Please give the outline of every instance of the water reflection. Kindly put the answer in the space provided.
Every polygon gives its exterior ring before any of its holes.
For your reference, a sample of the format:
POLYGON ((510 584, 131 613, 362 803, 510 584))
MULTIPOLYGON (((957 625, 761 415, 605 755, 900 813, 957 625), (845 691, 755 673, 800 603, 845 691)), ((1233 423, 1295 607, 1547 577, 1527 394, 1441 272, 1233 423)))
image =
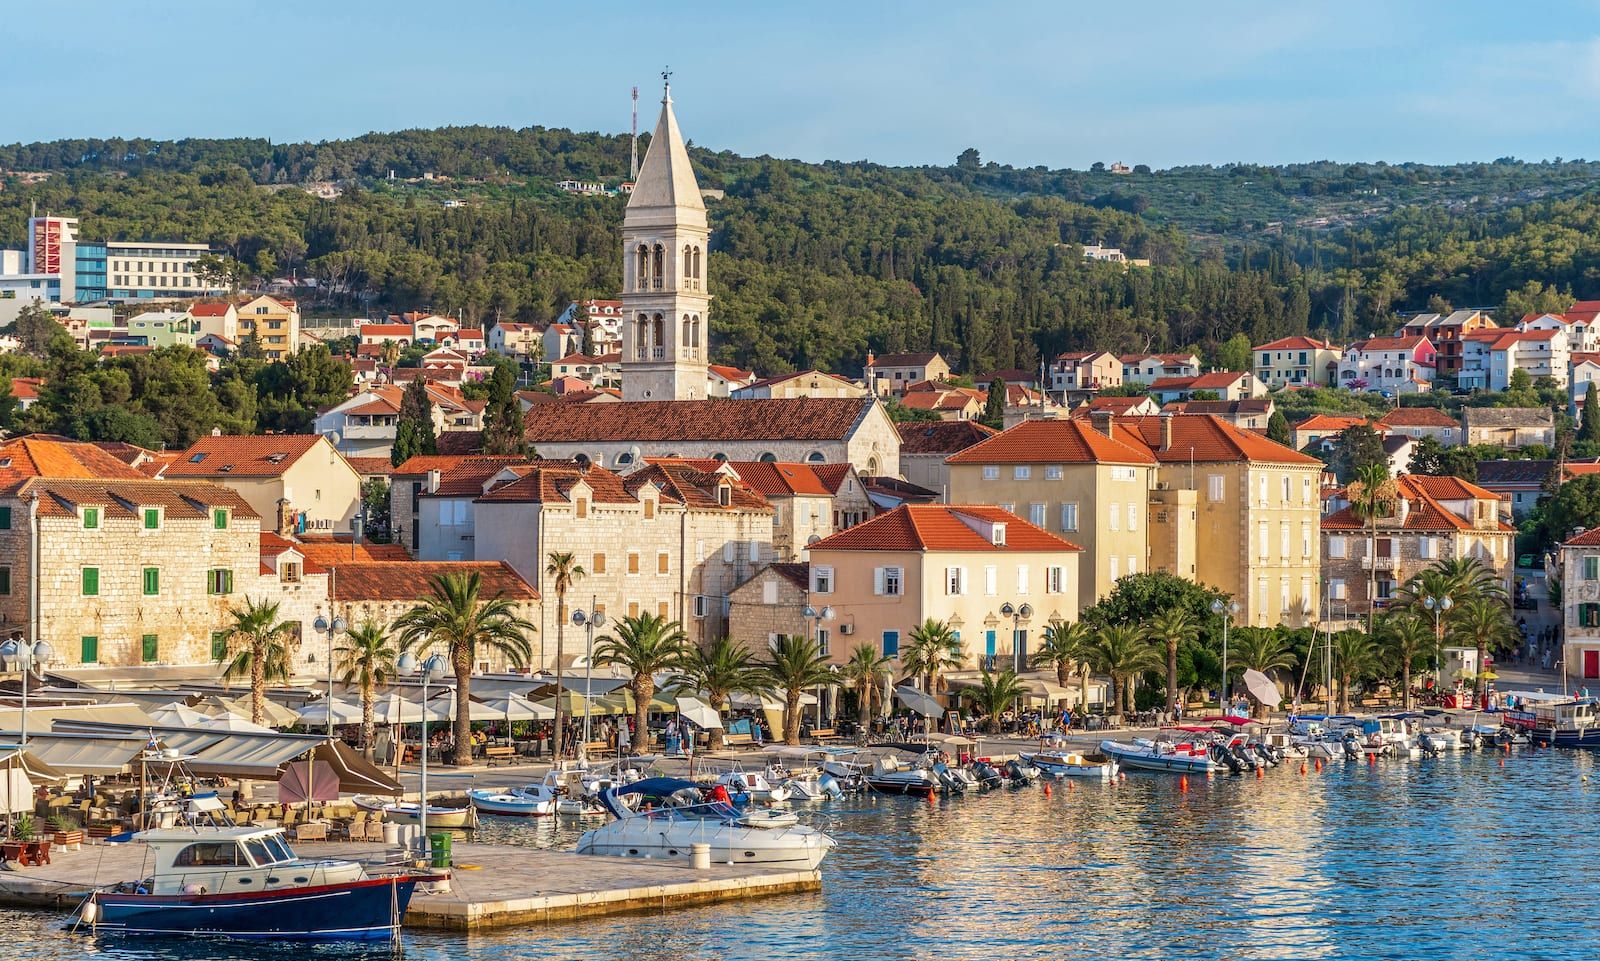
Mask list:
MULTIPOLYGON (((1600 902, 1587 876, 1598 846, 1588 831, 1600 790, 1582 778, 1595 772, 1591 756, 1541 752, 1515 755, 1471 754, 1375 765, 1341 762, 1302 776, 1294 766, 1256 778, 1193 779, 1187 794, 1168 776, 1134 775, 1121 785, 1056 785, 1048 798, 1037 787, 933 804, 868 796, 814 809, 809 818, 841 841, 824 867, 825 892, 647 916, 630 916, 456 939, 424 932, 408 933, 405 958, 504 961, 525 958, 629 958, 644 961, 808 959, 1191 958, 1589 958, 1600 943, 1588 924, 1600 902)), ((279 950, 185 942, 157 947, 66 940, 50 916, 0 913, 0 930, 31 932, 0 949, 2 958, 39 959, 90 955, 124 961, 270 958, 279 950)), ((583 827, 550 820, 486 820, 479 840, 570 849, 583 827)), ((338 949, 295 949, 303 961, 351 957, 338 949)))

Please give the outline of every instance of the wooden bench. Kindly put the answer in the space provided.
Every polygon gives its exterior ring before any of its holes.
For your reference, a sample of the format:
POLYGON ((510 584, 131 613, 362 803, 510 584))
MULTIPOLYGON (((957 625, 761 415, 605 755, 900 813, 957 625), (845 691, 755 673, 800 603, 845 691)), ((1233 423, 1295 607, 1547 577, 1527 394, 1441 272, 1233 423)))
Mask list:
POLYGON ((726 734, 723 739, 723 744, 728 747, 739 746, 749 746, 754 744, 754 740, 751 734, 726 734))
POLYGON ((488 767, 492 767, 499 763, 514 764, 518 761, 515 749, 510 746, 489 746, 482 751, 488 767))
POLYGON ((602 740, 585 742, 582 746, 583 750, 586 755, 591 757, 608 755, 614 751, 609 741, 602 740))
POLYGON ((811 737, 818 742, 823 742, 839 739, 835 728, 818 728, 811 731, 811 737))

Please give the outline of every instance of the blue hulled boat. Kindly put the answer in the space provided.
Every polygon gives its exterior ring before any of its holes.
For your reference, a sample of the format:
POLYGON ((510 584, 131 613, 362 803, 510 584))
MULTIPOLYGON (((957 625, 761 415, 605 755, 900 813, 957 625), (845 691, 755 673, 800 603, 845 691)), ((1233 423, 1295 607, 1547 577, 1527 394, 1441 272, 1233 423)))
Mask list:
POLYGON ((298 858, 289 847, 282 828, 224 827, 184 827, 146 831, 134 836, 149 846, 155 866, 152 876, 93 893, 83 907, 80 919, 98 933, 161 936, 213 935, 249 939, 336 941, 390 939, 396 936, 418 883, 445 877, 408 871, 372 876, 359 861, 298 858))

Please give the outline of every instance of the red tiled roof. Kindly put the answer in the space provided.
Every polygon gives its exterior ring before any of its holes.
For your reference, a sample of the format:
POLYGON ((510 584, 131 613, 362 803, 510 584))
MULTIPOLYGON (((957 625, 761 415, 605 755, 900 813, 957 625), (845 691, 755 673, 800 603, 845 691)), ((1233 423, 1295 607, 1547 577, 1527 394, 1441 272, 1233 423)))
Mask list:
POLYGON ((684 463, 654 463, 628 477, 625 483, 630 490, 636 490, 644 483, 654 483, 661 491, 662 495, 678 501, 691 508, 705 510, 771 510, 770 505, 761 493, 742 479, 731 484, 730 504, 725 507, 719 503, 717 489, 724 475, 703 471, 684 463))
POLYGON ((533 406, 525 413, 526 437, 531 443, 602 442, 623 440, 681 442, 696 440, 755 441, 836 440, 848 437, 874 402, 871 398, 801 398, 797 399, 646 401, 618 404, 550 405, 533 406))
POLYGON ((360 327, 360 336, 396 336, 411 337, 414 329, 408 324, 365 324, 360 327))
POLYGON ((397 544, 376 544, 369 542, 355 543, 349 540, 314 540, 305 537, 293 545, 309 560, 323 567, 338 567, 342 569, 347 564, 398 561, 406 561, 410 559, 404 548, 397 544))
POLYGON ((797 495, 816 496, 830 496, 834 490, 818 473, 812 465, 803 463, 761 462, 728 462, 730 466, 745 483, 766 497, 784 497, 797 495))
POLYGON ((901 441, 901 456, 916 454, 936 454, 947 455, 963 450, 987 438, 997 435, 999 431, 974 421, 948 421, 937 423, 921 423, 909 422, 896 424, 901 441))
POLYGON ((1309 430, 1340 431, 1359 425, 1368 423, 1366 416, 1350 415, 1326 414, 1318 413, 1311 416, 1293 426, 1294 431, 1309 430))
POLYGON ((459 340, 484 340, 484 332, 480 329, 474 329, 464 328, 459 330, 453 335, 446 335, 455 337, 459 340))
POLYGON ((194 317, 224 317, 233 305, 223 302, 206 302, 193 304, 189 309, 190 315, 194 317))
POLYGON ((582 479, 591 489, 594 503, 635 503, 639 498, 618 474, 599 467, 580 468, 576 464, 552 462, 517 470, 521 477, 501 484, 476 499, 475 503, 570 503, 569 491, 582 479))
POLYGON ((17 486, 17 495, 40 493, 39 512, 42 516, 68 517, 77 515, 79 505, 100 506, 107 518, 133 519, 143 507, 161 507, 169 518, 200 519, 207 518, 212 507, 225 507, 239 518, 257 518, 257 514, 237 492, 223 485, 194 481, 177 482, 151 479, 139 474, 136 480, 32 478, 17 486))
POLYGON ((1600 546, 1600 526, 1585 531, 1563 542, 1562 546, 1579 547, 1600 546))
POLYGON ((424 475, 433 470, 448 472, 468 463, 479 462, 501 465, 529 462, 529 459, 518 455, 456 454, 435 454, 433 455, 414 455, 392 469, 391 475, 395 477, 424 475))
POLYGON ((1255 351, 1284 350, 1301 350, 1334 349, 1330 343, 1303 336, 1290 336, 1251 348, 1255 351))
POLYGON ((737 382, 744 382, 754 378, 754 372, 727 365, 710 364, 707 369, 728 381, 737 382))
POLYGON ((1225 389, 1235 386, 1241 378, 1247 376, 1246 372, 1215 371, 1195 376, 1157 378, 1150 386, 1151 391, 1185 390, 1214 390, 1225 389))
POLYGON ((1393 427, 1423 427, 1460 428, 1460 422, 1437 408, 1429 407, 1400 407, 1386 413, 1378 422, 1393 427))
POLYGON ((1351 349, 1363 352, 1380 351, 1409 351, 1428 341, 1426 337, 1418 336, 1408 337, 1379 337, 1357 342, 1351 345, 1351 349))
POLYGON ((395 561, 359 563, 340 565, 333 587, 334 599, 342 601, 411 601, 432 595, 435 578, 452 574, 477 572, 481 576, 480 601, 501 597, 515 601, 529 601, 538 599, 538 593, 505 562, 447 561, 440 562, 395 561))
POLYGON ((802 590, 810 591, 809 563, 792 563, 780 562, 768 565, 767 570, 784 578, 802 590))
POLYGON ((220 435, 200 438, 177 460, 167 467, 166 477, 279 477, 322 440, 321 435, 220 435))
POLYGON ((892 510, 812 544, 810 550, 820 550, 1024 552, 1049 552, 1078 551, 1082 548, 997 507, 981 505, 904 504, 892 510), (1003 523, 1006 527, 1005 543, 997 546, 971 526, 962 518, 991 523, 1003 523))
MULTIPOLYGON (((1500 501, 1502 496, 1454 477, 1435 477, 1424 475, 1402 475, 1396 479, 1400 495, 1406 499, 1409 508, 1401 530, 1474 530, 1474 525, 1443 506, 1439 501, 1473 499, 1500 501)), ((1347 507, 1324 517, 1322 527, 1329 530, 1361 530, 1367 527, 1366 522, 1355 515, 1352 508, 1347 507)), ((1512 530, 1497 521, 1496 530, 1512 530)))
POLYGON ((484 457, 480 458, 463 458, 453 466, 442 470, 438 489, 434 492, 423 491, 421 496, 440 496, 445 497, 482 496, 486 482, 506 468, 521 464, 535 464, 539 462, 517 457, 484 457))
POLYGON ((1480 499, 1497 501, 1504 499, 1502 495, 1457 477, 1414 474, 1407 474, 1396 478, 1402 492, 1421 492, 1442 501, 1447 500, 1480 499))
POLYGON ((146 476, 117 457, 93 444, 42 435, 29 435, 0 444, 0 490, 11 491, 21 482, 31 478, 145 480, 146 476))
POLYGON ((1022 463, 1083 463, 1156 464, 1156 459, 1144 445, 1135 445, 1108 436, 1081 419, 1035 419, 1024 421, 1011 428, 947 457, 947 464, 1022 463))
POLYGON ((1117 419, 1117 426, 1128 433, 1118 439, 1141 441, 1161 462, 1230 462, 1239 461, 1315 465, 1322 465, 1320 460, 1269 440, 1260 434, 1238 428, 1217 416, 1180 414, 1171 416, 1146 416, 1117 419), (1163 448, 1164 435, 1170 429, 1171 445, 1163 448))
POLYGON ((1116 415, 1125 415, 1135 408, 1145 404, 1150 401, 1148 395, 1141 394, 1137 396, 1125 397, 1096 397, 1090 398, 1087 405, 1078 407, 1077 411, 1101 411, 1110 412, 1116 415))
POLYGON ((924 366, 940 356, 937 352, 907 352, 905 353, 893 353, 874 357, 871 366, 875 368, 915 366, 924 366))
POLYGON ((980 396, 974 396, 978 392, 965 390, 958 388, 953 388, 948 390, 928 390, 907 392, 901 396, 900 403, 908 409, 935 411, 959 411, 969 407, 984 403, 980 396))
POLYGON ((346 456, 346 460, 357 473, 366 477, 391 475, 393 471, 390 459, 385 457, 368 457, 346 456))

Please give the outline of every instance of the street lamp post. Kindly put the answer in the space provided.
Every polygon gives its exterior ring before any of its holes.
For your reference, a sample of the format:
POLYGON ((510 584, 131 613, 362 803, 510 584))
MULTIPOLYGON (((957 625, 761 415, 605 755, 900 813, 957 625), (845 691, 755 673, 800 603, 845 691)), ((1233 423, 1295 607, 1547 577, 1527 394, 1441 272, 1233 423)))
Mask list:
POLYGON ((1032 606, 1026 602, 1017 607, 1008 602, 1001 606, 1000 615, 1013 619, 1013 635, 1012 639, 1013 655, 1013 671, 1018 674, 1022 674, 1022 646, 1020 642, 1020 620, 1031 619, 1033 612, 1032 606))
MULTIPOLYGON (((809 622, 809 634, 808 639, 814 643, 816 642, 819 628, 819 622, 825 622, 833 620, 835 616, 834 609, 830 606, 825 606, 819 610, 808 604, 804 607, 802 614, 809 622)), ((816 726, 821 728, 823 720, 822 699, 820 687, 819 692, 816 715, 816 726)))
POLYGON ((0 658, 15 662, 21 673, 21 696, 20 745, 24 747, 28 744, 28 687, 29 675, 36 666, 42 669, 53 656, 53 648, 42 639, 29 646, 18 631, 8 640, 0 644, 0 658))
POLYGON ((422 846, 426 851, 427 839, 427 784, 429 740, 428 735, 428 718, 429 682, 445 673, 446 663, 442 656, 435 654, 419 663, 413 654, 406 652, 397 660, 397 670, 402 675, 416 672, 420 677, 422 689, 421 719, 420 776, 418 814, 422 846))
POLYGON ((583 741, 586 745, 591 739, 592 669, 594 629, 605 626, 606 617, 603 611, 595 610, 592 614, 579 609, 572 612, 571 619, 574 625, 586 629, 585 692, 585 708, 583 722, 583 741))
POLYGON ((1440 683, 1442 633, 1441 616, 1453 607, 1454 602, 1448 595, 1438 599, 1428 595, 1423 600, 1424 607, 1432 613, 1434 621, 1435 635, 1434 679, 1435 687, 1440 683))
POLYGON ((319 614, 313 624, 314 629, 328 635, 327 656, 327 699, 325 703, 327 710, 327 734, 330 740, 334 737, 334 721, 331 703, 333 696, 333 640, 335 635, 346 630, 347 624, 343 617, 334 616, 331 621, 324 615, 319 614))
POLYGON ((1229 632, 1232 619, 1236 616, 1240 609, 1238 602, 1225 602, 1219 599, 1212 601, 1211 608, 1212 612, 1223 617, 1224 621, 1224 630, 1222 656, 1222 696, 1219 708, 1225 712, 1229 709, 1228 701, 1229 693, 1228 657, 1229 632))

